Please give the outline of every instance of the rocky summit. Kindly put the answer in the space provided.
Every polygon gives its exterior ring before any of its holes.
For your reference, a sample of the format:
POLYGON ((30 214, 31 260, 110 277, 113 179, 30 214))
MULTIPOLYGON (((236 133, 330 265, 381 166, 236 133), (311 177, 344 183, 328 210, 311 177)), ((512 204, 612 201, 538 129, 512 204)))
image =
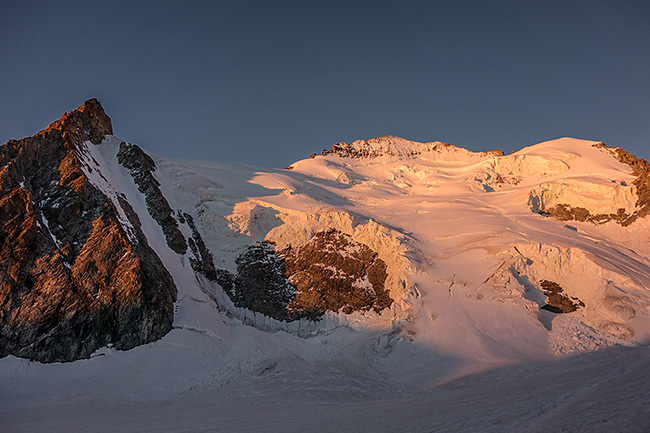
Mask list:
POLYGON ((11 141, 0 148, 0 289, 0 356, 13 355, 45 362, 74 360, 87 357, 100 347, 110 345, 124 350, 158 339, 171 330, 176 289, 173 279, 142 234, 137 216, 124 200, 122 205, 132 233, 127 234, 113 202, 90 182, 86 172, 91 170, 82 158, 90 146, 95 146, 112 133, 111 121, 96 99, 92 99, 32 137, 11 141))

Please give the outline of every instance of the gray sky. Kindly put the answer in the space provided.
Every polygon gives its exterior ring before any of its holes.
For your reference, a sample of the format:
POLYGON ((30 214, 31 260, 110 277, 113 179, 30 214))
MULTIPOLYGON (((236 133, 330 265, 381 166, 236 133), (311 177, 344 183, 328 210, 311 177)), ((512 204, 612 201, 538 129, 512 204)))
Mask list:
POLYGON ((116 1, 0 1, 0 142, 32 135, 91 97, 98 97, 111 119, 117 136, 168 157, 243 162, 269 167, 283 167, 333 144, 391 134, 419 141, 444 141, 474 150, 500 149, 509 152, 534 143, 564 136, 591 139, 622 147, 649 160, 650 156, 650 3, 643 1, 402 1, 398 2, 364 1, 216 1, 212 2, 116 1))

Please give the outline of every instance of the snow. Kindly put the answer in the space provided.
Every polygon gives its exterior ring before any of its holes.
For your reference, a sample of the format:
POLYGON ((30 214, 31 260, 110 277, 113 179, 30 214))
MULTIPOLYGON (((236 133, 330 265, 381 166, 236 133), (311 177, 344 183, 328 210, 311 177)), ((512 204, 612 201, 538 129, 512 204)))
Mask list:
POLYGON ((80 158, 82 163, 82 170, 91 183, 107 196, 111 200, 117 211, 117 215, 120 223, 125 231, 131 242, 135 242, 136 238, 134 233, 134 229, 128 219, 118 199, 120 192, 120 181, 123 176, 122 172, 116 169, 116 165, 115 156, 117 152, 120 141, 114 137, 110 137, 99 145, 95 145, 89 141, 85 142, 81 146, 80 158))
MULTIPOLYGON (((293 431, 540 431, 560 426, 570 431, 643 431, 648 429, 650 311, 650 223, 644 219, 624 228, 612 221, 602 225, 557 221, 532 212, 531 196, 546 207, 561 204, 586 207, 596 214, 636 208, 632 171, 592 141, 564 138, 541 143, 506 156, 472 152, 439 143, 419 143, 388 136, 350 145, 378 157, 350 158, 331 154, 295 162, 290 170, 273 170, 238 164, 169 160, 152 154, 158 168, 154 174, 172 208, 191 214, 218 267, 235 270, 235 258, 252 243, 265 239, 280 247, 305 244, 319 231, 334 228, 373 249, 387 265, 387 286, 395 303, 384 312, 328 313, 322 321, 282 323, 233 306, 219 287, 192 272, 188 259, 169 250, 159 225, 148 215, 143 195, 115 158, 121 140, 110 136, 98 147, 87 142, 86 174, 121 210, 117 197, 122 193, 139 216, 146 239, 171 273, 179 290, 173 330, 160 341, 123 352, 104 347, 90 359, 67 364, 41 364, 10 357, 0 360, 0 416, 7 431, 133 430, 293 431), (558 282, 567 295, 579 298, 586 306, 571 314, 558 315, 539 309, 547 300, 539 285, 542 279, 558 282)), ((179 225, 185 237, 192 235, 186 224, 179 225)), ((121 223, 128 229, 128 219, 120 212, 121 223)))
POLYGON ((569 180, 542 183, 538 188, 531 188, 529 202, 534 203, 533 207, 535 211, 553 208, 557 205, 570 203, 574 207, 584 207, 597 214, 616 214, 619 208, 623 208, 629 215, 635 211, 637 198, 636 189, 632 184, 622 183, 607 179, 596 179, 592 178, 587 179, 573 178, 569 180))
MULTIPOLYGON (((134 398, 128 394, 106 399, 99 387, 116 388, 115 384, 100 381, 91 375, 74 397, 43 402, 32 401, 29 406, 21 408, 7 398, 0 410, 3 432, 48 431, 52 433, 74 431, 112 432, 117 430, 127 432, 157 431, 162 432, 200 431, 241 432, 277 431, 282 432, 301 432, 315 430, 322 432, 358 431, 413 432, 449 431, 516 432, 542 432, 559 429, 570 431, 608 432, 614 431, 645 432, 650 424, 647 403, 650 399, 650 383, 647 366, 650 353, 646 347, 603 351, 550 362, 537 362, 491 368, 476 374, 461 374, 437 383, 422 383, 416 388, 389 386, 394 380, 379 377, 366 365, 352 365, 342 369, 333 368, 334 363, 313 361, 287 355, 268 362, 251 365, 242 355, 231 356, 207 387, 191 389, 180 395, 168 397, 165 390, 176 382, 167 378, 163 387, 145 398, 134 398), (236 379, 238 371, 245 372, 245 379, 236 379)), ((424 357, 416 350, 404 352, 413 345, 393 349, 410 371, 409 359, 424 357)), ((430 358, 431 364, 444 371, 453 361, 430 358)), ((134 365, 151 382, 151 373, 134 365)), ((138 379, 137 374, 124 371, 129 379, 138 379)), ((98 358, 112 361, 116 353, 98 358)), ((21 374, 28 375, 30 367, 24 365, 21 374)), ((40 389, 49 392, 45 382, 40 389)), ((5 392, 6 381, 0 385, 5 392)))
POLYGON ((41 219, 47 231, 57 248, 60 249, 62 248, 62 244, 55 236, 51 231, 49 224, 49 222, 45 216, 41 213, 41 219))
MULTIPOLYGON (((234 259, 248 244, 265 238, 280 247, 305 243, 318 231, 333 227, 375 250, 388 265, 388 287, 395 302, 390 314, 372 315, 350 325, 357 329, 378 327, 386 331, 434 313, 438 319, 415 334, 418 342, 456 356, 488 359, 544 357, 596 347, 573 339, 578 327, 588 340, 589 330, 596 327, 601 346, 640 343, 647 340, 647 313, 635 308, 635 318, 613 317, 606 307, 608 284, 620 287, 631 304, 642 305, 648 300, 643 288, 649 286, 648 260, 630 252, 628 244, 615 242, 616 236, 607 236, 607 242, 594 243, 603 230, 620 231, 613 222, 600 226, 572 223, 574 231, 530 211, 529 197, 553 184, 554 199, 574 206, 586 206, 595 213, 634 208, 635 196, 630 167, 620 163, 609 153, 593 146, 597 142, 566 138, 538 144, 506 156, 471 152, 437 143, 419 143, 390 136, 351 144, 355 149, 380 156, 372 158, 348 158, 332 154, 296 162, 290 170, 263 170, 252 166, 157 159, 165 178, 174 180, 169 190, 182 206, 194 207, 200 230, 218 265, 234 270, 234 259), (554 319, 550 332, 537 315, 545 296, 538 287, 540 278, 559 282, 568 294, 588 304, 576 324, 554 319), (554 246, 571 266, 558 266, 558 259, 548 260, 545 245, 554 246), (525 287, 511 274, 514 269, 531 279, 531 287, 525 287), (494 316, 503 317, 515 331, 497 325, 494 316), (513 181, 502 183, 493 182, 499 177, 513 181)), ((627 229, 626 237, 636 239, 634 249, 648 250, 631 232, 647 234, 648 224, 643 221, 627 229)))

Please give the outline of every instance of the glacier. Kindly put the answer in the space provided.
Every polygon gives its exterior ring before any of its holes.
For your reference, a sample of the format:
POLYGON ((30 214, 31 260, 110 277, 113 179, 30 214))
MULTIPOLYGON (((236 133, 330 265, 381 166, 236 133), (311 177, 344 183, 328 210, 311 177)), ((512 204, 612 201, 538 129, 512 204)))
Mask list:
MULTIPOLYGON (((172 209, 191 216, 217 267, 236 272, 236 258, 252 244, 266 240, 278 249, 305 244, 322 230, 335 229, 373 250, 387 265, 386 287, 394 302, 385 311, 326 312, 320 320, 279 321, 234 305, 220 285, 191 268, 191 250, 181 254, 172 250, 129 171, 118 162, 117 154, 123 140, 108 134, 99 145, 84 142, 86 173, 91 182, 113 200, 126 233, 133 231, 117 197, 121 194, 137 214, 146 239, 171 274, 178 290, 172 331, 160 340, 124 352, 103 346, 88 359, 67 363, 44 364, 10 356, 0 360, 0 423, 6 431, 265 431, 525 431, 543 431, 561 426, 571 431, 644 431, 650 428, 649 338, 650 334, 650 221, 643 217, 625 226, 613 220, 601 222, 556 219, 543 211, 558 204, 587 209, 592 214, 634 213, 639 207, 634 171, 595 141, 563 138, 533 145, 507 156, 497 152, 474 152, 442 143, 419 143, 391 136, 356 142, 291 164, 287 169, 269 169, 245 165, 169 159, 151 153, 160 190, 172 209), (580 307, 561 315, 543 308, 550 298, 540 282, 550 280, 563 288, 563 296, 580 307)), ((187 224, 178 224, 182 235, 189 239, 193 232, 187 224)))

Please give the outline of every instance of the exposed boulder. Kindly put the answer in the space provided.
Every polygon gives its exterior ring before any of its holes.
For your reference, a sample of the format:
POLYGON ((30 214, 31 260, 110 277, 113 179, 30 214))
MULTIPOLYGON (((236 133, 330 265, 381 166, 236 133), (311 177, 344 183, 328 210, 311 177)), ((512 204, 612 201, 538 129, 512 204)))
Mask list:
POLYGON ((97 100, 92 99, 33 137, 11 141, 0 148, 0 285, 0 356, 13 355, 44 362, 69 361, 87 357, 98 348, 111 343, 119 349, 128 349, 160 338, 171 329, 176 288, 171 277, 142 234, 137 216, 124 199, 119 202, 131 225, 128 234, 117 216, 116 205, 87 179, 82 169, 83 163, 79 157, 88 141, 97 144, 108 134, 112 134, 111 123, 97 100))
POLYGON ((547 280, 541 280, 540 282, 542 290, 547 294, 548 302, 540 308, 556 313, 568 313, 576 311, 579 307, 583 307, 586 305, 577 298, 568 296, 563 293, 563 288, 557 283, 547 280))

